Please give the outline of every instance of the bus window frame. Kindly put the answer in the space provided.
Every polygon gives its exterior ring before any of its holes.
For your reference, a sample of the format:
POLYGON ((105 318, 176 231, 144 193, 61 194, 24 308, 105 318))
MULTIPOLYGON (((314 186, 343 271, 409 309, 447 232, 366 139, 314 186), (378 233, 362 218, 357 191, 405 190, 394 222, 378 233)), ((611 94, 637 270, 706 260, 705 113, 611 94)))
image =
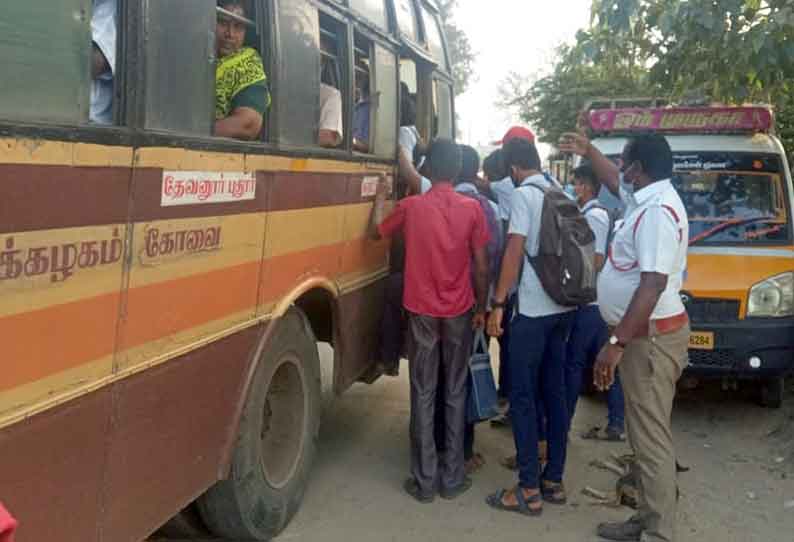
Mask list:
MULTIPOLYGON (((451 134, 449 137, 454 141, 456 138, 457 131, 454 92, 454 84, 443 72, 437 71, 433 72, 432 81, 432 91, 433 111, 435 115, 439 115, 440 106, 437 90, 437 85, 443 85, 449 88, 450 106, 450 122, 451 134)), ((437 133, 433 137, 439 137, 437 133)))
MULTIPOLYGON (((352 34, 355 30, 348 17, 341 10, 331 9, 322 4, 318 8, 318 17, 323 15, 334 20, 344 34, 340 41, 341 50, 338 57, 340 74, 339 89, 342 96, 343 133, 342 142, 337 148, 325 148, 316 143, 315 148, 340 157, 351 157, 352 141, 352 112, 354 104, 354 77, 351 82, 351 68, 354 56, 352 34)), ((317 50, 322 58, 322 43, 317 50)), ((322 33, 322 24, 320 28, 322 33)))
MULTIPOLYGON (((347 130, 344 145, 336 150, 315 146, 290 146, 271 141, 244 141, 205 135, 188 135, 164 130, 146 129, 144 123, 146 96, 140 83, 144 78, 145 43, 143 18, 144 6, 142 2, 119 0, 119 62, 115 94, 122 97, 113 116, 118 118, 118 123, 111 125, 79 124, 64 124, 0 119, 0 137, 26 137, 59 141, 72 141, 111 146, 128 146, 135 149, 153 147, 176 147, 188 150, 252 154, 263 154, 295 158, 307 158, 343 160, 352 163, 366 163, 397 166, 395 158, 385 158, 370 154, 353 152, 350 145, 351 130, 347 130)), ((348 74, 353 66, 353 48, 354 32, 358 31, 370 40, 384 47, 399 57, 401 48, 409 44, 385 32, 352 11, 330 0, 309 0, 315 7, 340 20, 347 28, 348 74)), ((283 60, 276 0, 254 0, 255 5, 264 4, 267 21, 255 21, 263 26, 260 35, 265 66, 272 68, 283 60)), ((348 92, 344 103, 346 119, 352 128, 352 105, 354 80, 348 75, 348 92)), ((280 97, 280 79, 268 73, 268 83, 274 103, 280 97)), ((268 136, 277 133, 280 120, 277 114, 269 114, 266 123, 268 136)), ((417 55, 422 62, 427 62, 426 54, 417 55)), ((395 70, 396 84, 399 85, 399 70, 395 70)), ((395 114, 399 123, 399 102, 395 114)), ((214 113, 214 102, 208 105, 214 113)), ((413 47, 408 47, 415 53, 420 53, 413 47)))

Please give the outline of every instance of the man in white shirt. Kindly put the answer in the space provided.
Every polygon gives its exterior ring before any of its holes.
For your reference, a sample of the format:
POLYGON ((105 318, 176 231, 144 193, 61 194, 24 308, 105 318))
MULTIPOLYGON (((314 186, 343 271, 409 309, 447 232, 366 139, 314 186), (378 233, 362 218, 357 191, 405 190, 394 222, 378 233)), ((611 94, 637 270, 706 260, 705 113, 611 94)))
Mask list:
MULTIPOLYGON (((576 312, 569 341, 566 362, 566 382, 567 410, 572 423, 581 389, 585 369, 592 367, 599 352, 607 341, 609 336, 606 324, 601 316, 597 302, 579 308, 576 312)), ((587 164, 580 166, 573 171, 574 187, 578 203, 583 214, 595 236, 595 266, 599 271, 603 268, 607 253, 612 219, 604 206, 599 203, 598 196, 601 186, 591 166, 587 164)), ((600 439, 619 442, 625 440, 624 427, 624 398, 619 379, 616 373, 616 379, 607 392, 608 421, 603 433, 599 427, 595 427, 584 433, 583 437, 589 439, 600 439)))
POLYGON ((611 540, 675 541, 677 495, 675 458, 670 421, 677 382, 686 366, 690 328, 686 310, 679 296, 686 267, 689 231, 686 209, 671 182, 673 171, 673 157, 668 143, 662 135, 644 135, 632 139, 624 148, 622 171, 605 157, 581 134, 564 134, 560 151, 576 153, 590 160, 598 179, 627 204, 625 219, 616 230, 607 261, 598 281, 598 300, 602 315, 610 327, 611 335, 607 344, 598 355, 594 370, 595 385, 605 390, 613 383, 616 369, 619 364, 626 403, 626 418, 629 440, 635 453, 639 472, 639 513, 624 523, 599 524, 598 535, 611 540), (622 183, 623 176, 632 186, 622 183))
POLYGON ((113 120, 114 72, 115 74, 117 32, 116 19, 117 10, 116 5, 117 0, 94 0, 91 22, 92 40, 92 80, 89 115, 90 121, 99 124, 112 124, 113 120))
POLYGON ((338 147, 343 142, 343 128, 342 99, 340 91, 332 86, 322 83, 320 84, 320 118, 318 140, 320 146, 330 148, 338 147))
POLYGON ((527 515, 540 515, 543 500, 558 505, 566 502, 563 478, 566 455, 568 426, 564 386, 565 341, 568 337, 571 319, 571 308, 558 305, 545 291, 536 272, 525 256, 538 254, 544 193, 542 189, 551 187, 553 183, 542 174, 540 158, 534 145, 525 139, 515 138, 503 148, 505 164, 517 186, 512 198, 507 245, 488 323, 489 334, 501 337, 505 303, 511 288, 519 280, 517 313, 510 323, 510 409, 517 456, 516 462, 519 472, 519 483, 515 489, 498 491, 487 499, 488 504, 496 509, 520 512, 527 515), (548 462, 543 472, 539 473, 538 435, 539 431, 537 412, 538 394, 545 410, 548 442, 548 462))

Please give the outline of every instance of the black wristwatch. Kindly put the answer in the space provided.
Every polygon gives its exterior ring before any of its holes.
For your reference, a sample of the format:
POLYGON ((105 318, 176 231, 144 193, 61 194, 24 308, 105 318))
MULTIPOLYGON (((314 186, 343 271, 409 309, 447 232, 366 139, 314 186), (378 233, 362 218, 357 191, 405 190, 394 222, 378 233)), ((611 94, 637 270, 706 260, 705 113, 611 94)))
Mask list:
POLYGON ((495 300, 492 300, 491 303, 492 308, 497 309, 501 309, 505 308, 506 304, 506 301, 499 302, 495 300))

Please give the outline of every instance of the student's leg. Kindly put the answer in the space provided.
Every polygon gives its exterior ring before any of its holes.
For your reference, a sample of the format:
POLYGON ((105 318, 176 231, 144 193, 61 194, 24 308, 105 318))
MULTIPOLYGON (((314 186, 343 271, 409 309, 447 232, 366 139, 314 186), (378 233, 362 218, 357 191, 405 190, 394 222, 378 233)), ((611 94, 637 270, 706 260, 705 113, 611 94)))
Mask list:
POLYGON ((519 315, 514 319, 511 328, 510 357, 510 379, 511 385, 510 404, 519 475, 519 485, 524 489, 539 489, 538 428, 536 394, 539 371, 546 338, 542 319, 519 315))
POLYGON ((455 489, 463 484, 465 475, 464 442, 468 368, 468 361, 471 354, 473 335, 471 326, 472 314, 468 313, 459 317, 442 319, 442 361, 445 382, 444 391, 445 399, 446 451, 441 455, 440 468, 440 481, 442 489, 455 489))
POLYGON ((500 399, 508 399, 510 394, 509 347, 511 323, 515 302, 515 296, 509 296, 504 309, 502 323, 503 335, 498 339, 500 347, 499 374, 499 386, 498 395, 500 399))
POLYGON ((409 366, 411 397, 410 433, 411 439, 411 466, 412 474, 421 492, 425 494, 435 494, 438 474, 438 458, 434 436, 435 404, 440 356, 441 325, 439 319, 413 314, 408 318, 412 337, 411 343, 412 349, 409 366))
POLYGON ((552 323, 548 332, 542 362, 542 379, 541 386, 546 412, 549 453, 548 461, 544 474, 544 480, 556 483, 562 483, 567 453, 567 444, 570 419, 567 412, 565 386, 565 366, 566 344, 570 331, 571 313, 567 313, 548 317, 552 323))
MULTIPOLYGON (((591 345, 596 339, 597 330, 592 329, 592 311, 598 312, 598 308, 593 306, 579 308, 572 316, 573 320, 570 336, 568 343, 565 364, 566 405, 571 423, 572 424, 582 387, 585 369, 594 361, 591 345)), ((601 316, 597 314, 599 321, 601 316)))
POLYGON ((625 434, 625 403, 619 370, 616 371, 615 380, 613 384, 607 392, 608 420, 607 430, 616 434, 621 435, 625 434))
MULTIPOLYGON (((446 427, 445 406, 446 402, 445 393, 445 378, 443 364, 439 363, 437 390, 435 402, 434 431, 434 439, 436 444, 436 448, 439 455, 446 450, 446 427)), ((443 359, 443 344, 441 342, 439 359, 443 359)))
POLYGON ((382 316, 380 330, 380 359, 386 374, 395 375, 399 370, 399 363, 402 352, 405 328, 402 303, 403 291, 403 281, 404 275, 396 272, 388 277, 386 285, 384 312, 382 316))

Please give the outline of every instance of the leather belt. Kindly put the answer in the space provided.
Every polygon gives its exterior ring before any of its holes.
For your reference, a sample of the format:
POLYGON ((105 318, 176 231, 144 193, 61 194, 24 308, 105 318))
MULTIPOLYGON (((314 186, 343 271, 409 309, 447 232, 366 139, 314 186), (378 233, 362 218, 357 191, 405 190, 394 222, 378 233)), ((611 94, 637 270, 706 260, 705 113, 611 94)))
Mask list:
MULTIPOLYGON (((684 312, 677 315, 660 319, 650 320, 647 325, 637 333, 636 338, 642 338, 652 336, 665 335, 676 332, 689 323, 688 313, 684 312)), ((610 333, 614 332, 614 327, 609 328, 610 333)))

